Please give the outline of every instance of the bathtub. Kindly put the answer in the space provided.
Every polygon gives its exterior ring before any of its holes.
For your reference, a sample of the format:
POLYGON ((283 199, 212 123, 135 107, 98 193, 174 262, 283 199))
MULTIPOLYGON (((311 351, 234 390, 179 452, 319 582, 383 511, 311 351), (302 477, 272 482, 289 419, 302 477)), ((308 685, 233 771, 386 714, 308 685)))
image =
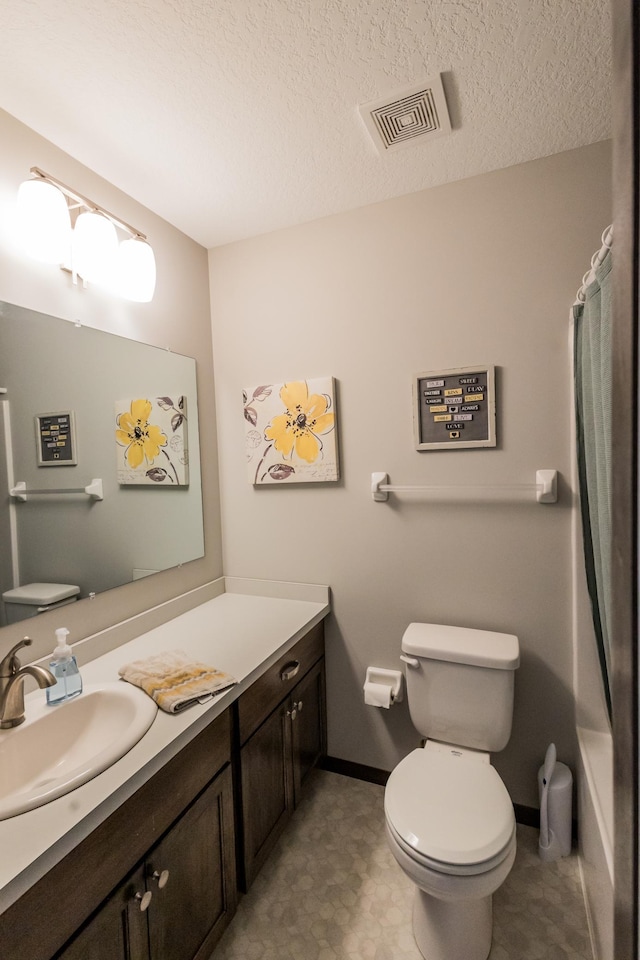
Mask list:
POLYGON ((578 787, 579 845, 580 865, 594 956, 598 960, 613 960, 613 919, 614 907, 613 884, 613 747, 611 734, 578 727, 579 758, 578 787))

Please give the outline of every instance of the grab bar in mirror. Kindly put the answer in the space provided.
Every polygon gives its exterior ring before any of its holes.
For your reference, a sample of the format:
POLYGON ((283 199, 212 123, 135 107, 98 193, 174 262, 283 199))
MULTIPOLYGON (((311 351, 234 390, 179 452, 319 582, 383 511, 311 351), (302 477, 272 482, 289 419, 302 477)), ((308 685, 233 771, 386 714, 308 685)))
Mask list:
POLYGON ((19 501, 23 502, 32 496, 84 494, 94 500, 104 500, 102 479, 92 479, 87 486, 79 488, 69 488, 27 489, 27 484, 23 481, 18 481, 9 491, 10 495, 19 501))
POLYGON ((386 473, 379 472, 371 474, 371 491, 373 500, 379 502, 387 501, 390 493, 421 492, 441 495, 448 500, 454 497, 458 500, 470 500, 476 495, 501 494, 508 491, 523 492, 535 491, 537 503, 557 503, 557 470, 542 469, 536 471, 536 483, 481 484, 471 483, 467 485, 460 484, 442 485, 402 485, 390 484, 386 473))

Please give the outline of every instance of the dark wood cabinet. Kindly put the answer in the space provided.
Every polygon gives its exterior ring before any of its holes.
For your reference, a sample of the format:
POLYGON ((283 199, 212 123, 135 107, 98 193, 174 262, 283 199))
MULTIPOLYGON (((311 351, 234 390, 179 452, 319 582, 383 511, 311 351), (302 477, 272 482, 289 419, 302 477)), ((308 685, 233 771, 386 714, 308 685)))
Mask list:
POLYGON ((289 818, 293 804, 290 774, 288 761, 289 751, 288 721, 286 717, 286 707, 282 705, 270 715, 242 748, 240 764, 242 841, 240 878, 242 886, 246 890, 266 858, 270 850, 289 818))
POLYGON ((293 704, 296 714, 291 724, 292 742, 292 765, 294 805, 298 804, 304 784, 309 774, 326 751, 325 694, 324 659, 321 659, 306 675, 297 686, 292 696, 293 704))
POLYGON ((202 793, 148 854, 143 862, 110 896, 70 943, 56 956, 56 960, 208 960, 212 950, 235 910, 236 898, 232 784, 230 768, 226 768, 202 793))
POLYGON ((212 783, 149 854, 145 862, 147 887, 154 895, 147 912, 149 928, 149 960, 208 960, 214 946, 235 910, 236 896, 232 807, 233 803, 231 775, 228 767, 212 783))
POLYGON ((240 698, 237 705, 240 740, 239 776, 242 833, 240 839, 240 881, 245 892, 259 871, 298 803, 304 781, 325 750, 324 646, 322 624, 318 624, 240 698))
POLYGON ((148 960, 148 933, 145 912, 145 874, 142 866, 127 877, 60 955, 60 960, 148 960))
POLYGON ((214 719, 6 910, 0 914, 0 956, 6 960, 208 960, 235 911, 238 893, 237 873, 245 891, 264 862, 298 802, 305 779, 325 749, 324 637, 322 623, 315 626, 246 689, 232 706, 214 719))

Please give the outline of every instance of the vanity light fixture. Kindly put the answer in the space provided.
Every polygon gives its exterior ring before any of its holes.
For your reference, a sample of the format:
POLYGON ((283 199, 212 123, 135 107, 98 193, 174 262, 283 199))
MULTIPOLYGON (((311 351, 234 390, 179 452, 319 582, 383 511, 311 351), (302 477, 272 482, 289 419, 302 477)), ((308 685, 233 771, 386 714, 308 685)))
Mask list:
POLYGON ((156 270, 154 253, 144 234, 37 167, 31 167, 31 179, 22 183, 18 191, 17 220, 22 246, 29 255, 41 261, 60 264, 72 272, 74 281, 79 276, 84 283, 91 283, 105 287, 127 299, 138 302, 151 302, 155 288, 156 270), (127 235, 124 240, 119 240, 118 231, 127 235), (75 220, 73 230, 71 226, 72 216, 75 220))
POLYGON ((149 302, 153 296, 156 280, 156 266, 153 250, 148 242, 140 234, 124 240, 119 244, 117 269, 119 278, 121 295, 127 299, 138 302, 149 302))
POLYGON ((17 220, 18 240, 27 254, 38 261, 48 263, 62 263, 68 259, 71 240, 71 221, 69 209, 65 197, 53 183, 43 179, 32 179, 21 183, 18 193, 17 206, 18 215, 17 220))
POLYGON ((73 273, 79 276, 89 284, 110 287, 116 274, 116 267, 119 244, 115 226, 111 220, 96 210, 84 210, 78 214, 73 231, 71 250, 71 264, 73 273))

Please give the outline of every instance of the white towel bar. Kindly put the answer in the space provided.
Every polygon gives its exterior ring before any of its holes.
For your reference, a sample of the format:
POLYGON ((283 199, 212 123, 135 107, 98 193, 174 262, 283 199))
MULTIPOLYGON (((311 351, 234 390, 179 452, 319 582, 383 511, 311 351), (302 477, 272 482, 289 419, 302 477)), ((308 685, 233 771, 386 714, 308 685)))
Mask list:
POLYGON ((536 483, 477 484, 425 485, 397 485, 388 483, 388 474, 380 472, 371 474, 371 490, 373 500, 379 502, 387 501, 390 493, 421 492, 443 494, 447 496, 459 494, 461 499, 471 499, 475 494, 498 493, 511 490, 518 491, 535 491, 537 503, 557 503, 557 470, 542 469, 536 471, 536 483))
POLYGON ((10 495, 19 501, 25 502, 28 497, 35 496, 61 495, 84 494, 95 500, 104 500, 102 479, 98 478, 91 481, 87 486, 80 488, 59 488, 37 489, 27 489, 26 481, 18 481, 9 491, 10 495))

